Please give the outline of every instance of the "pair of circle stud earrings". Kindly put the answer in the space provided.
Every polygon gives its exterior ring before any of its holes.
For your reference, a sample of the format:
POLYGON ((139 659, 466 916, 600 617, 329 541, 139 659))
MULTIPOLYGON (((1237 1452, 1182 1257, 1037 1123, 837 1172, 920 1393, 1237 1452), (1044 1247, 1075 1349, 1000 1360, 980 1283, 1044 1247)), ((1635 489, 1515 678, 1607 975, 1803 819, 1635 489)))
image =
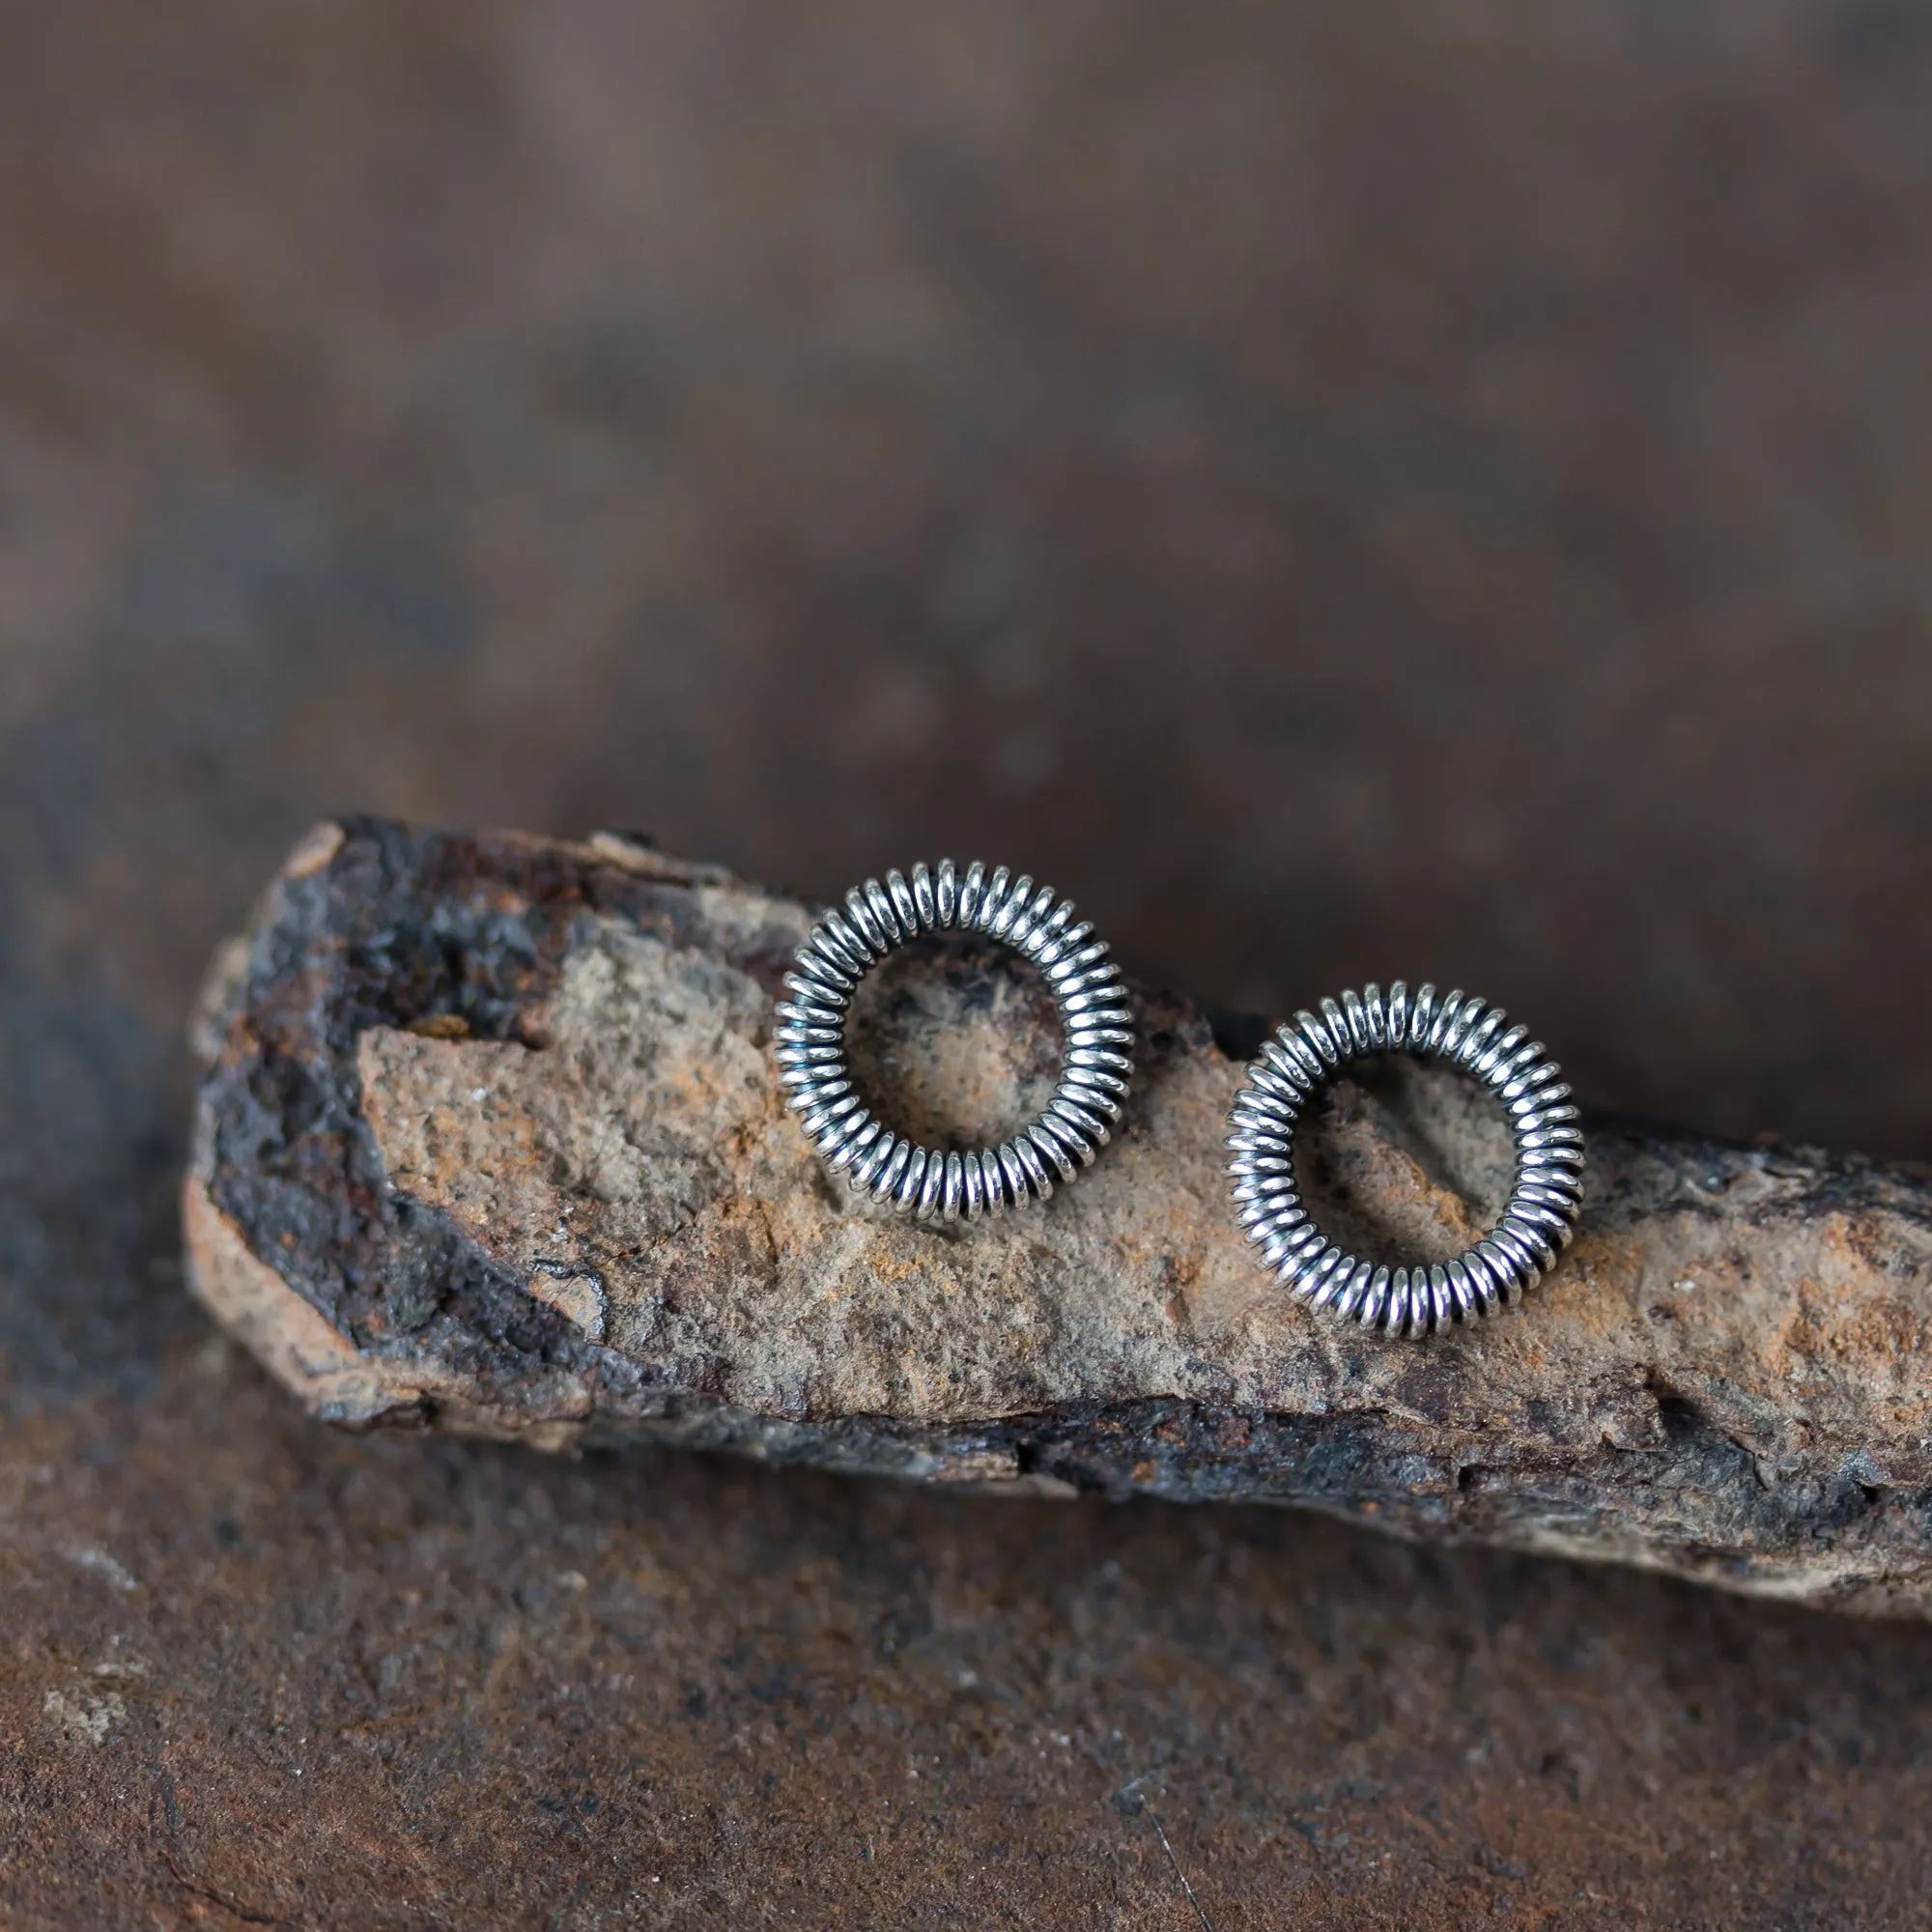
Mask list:
MULTIPOLYGON (((1133 1021, 1124 984, 1104 945, 1067 901, 1025 875, 947 861, 866 881, 816 923, 783 981, 791 997, 779 1006, 776 1055, 789 1104, 825 1165, 862 1195, 923 1220, 970 1221, 1044 1202, 1094 1160, 1122 1115, 1132 1078, 1133 1021), (943 1152, 897 1135, 869 1110, 852 1079, 844 1036, 858 985, 891 952, 925 935, 953 931, 985 935, 1016 951, 1045 978, 1065 1034, 1061 1075, 1051 1099, 1026 1127, 997 1148, 943 1152)), ((1249 1068, 1227 1120, 1233 1206, 1261 1263, 1311 1308, 1372 1331, 1416 1338, 1491 1315, 1521 1298, 1570 1242, 1580 1204, 1584 1152, 1577 1113, 1558 1069, 1525 1029, 1481 998, 1396 984, 1345 992, 1279 1027, 1249 1068), (1331 1241, 1309 1212, 1295 1179, 1294 1135, 1302 1108, 1350 1061, 1387 1052, 1442 1062, 1480 1081, 1505 1108, 1516 1152, 1512 1191, 1495 1226, 1453 1261, 1436 1265, 1378 1266, 1331 1241)))

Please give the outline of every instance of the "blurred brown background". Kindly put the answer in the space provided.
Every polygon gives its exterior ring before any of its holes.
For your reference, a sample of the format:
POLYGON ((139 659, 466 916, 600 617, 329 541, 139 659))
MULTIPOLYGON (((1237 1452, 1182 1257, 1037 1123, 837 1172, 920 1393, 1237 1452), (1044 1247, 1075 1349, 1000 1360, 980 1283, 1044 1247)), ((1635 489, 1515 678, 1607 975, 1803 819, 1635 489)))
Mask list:
POLYGON ((178 1029, 202 959, 302 825, 339 808, 575 832, 611 824, 815 894, 917 853, 1009 858, 1077 894, 1138 974, 1265 1011, 1373 975, 1469 983, 1531 1016, 1594 1102, 1694 1124, 1932 1157, 1932 15, 1904 0, 955 4, 105 2, 0 9, 0 1340, 10 1406, 16 1764, 0 1781, 0 1898, 21 1922, 161 1923, 234 1911, 300 1922, 509 1923, 1190 1925, 1184 1865, 1214 1926, 1407 1922, 1903 1924, 1927 1867, 1925 1641, 1493 1558, 1426 1559, 1298 1520, 972 1506, 663 1463, 571 1473, 495 1453, 319 1440, 214 1345, 179 1293, 171 1199, 189 1085, 178 1029), (147 1604, 57 1554, 85 1513, 176 1582, 173 1686, 156 1655, 95 1744, 44 1703, 147 1604), (655 1635, 558 1634, 639 1551, 680 1584, 655 1635), (964 1651, 896 1707, 873 1678, 962 1575, 964 1651), (926 1752, 931 1811, 895 1869, 842 1862, 926 1752), (344 1726, 325 1661, 359 1643, 388 1758, 344 1726), (730 1616, 766 1633, 781 1690, 732 1706, 730 1616), (274 1754, 279 1696, 337 1753, 300 1787, 274 1754), (803 1590, 868 1631, 827 1661, 793 1625, 803 1590), (803 1759, 743 1740, 804 1695, 823 1737, 803 1759), (497 1731, 464 1699, 498 1678, 505 1616, 526 1660, 497 1731), (650 1838, 636 1785, 658 1777, 710 1823, 650 1838), (959 1732, 960 1672, 1018 1728, 959 1732), (443 1638, 400 1635, 409 1590, 442 1604, 443 1638), (261 1537, 252 1582, 211 1608, 212 1578, 261 1537), (408 1855, 367 1822, 407 1784, 408 1855), (579 1716, 567 1748, 533 1713, 552 1691, 579 1716))

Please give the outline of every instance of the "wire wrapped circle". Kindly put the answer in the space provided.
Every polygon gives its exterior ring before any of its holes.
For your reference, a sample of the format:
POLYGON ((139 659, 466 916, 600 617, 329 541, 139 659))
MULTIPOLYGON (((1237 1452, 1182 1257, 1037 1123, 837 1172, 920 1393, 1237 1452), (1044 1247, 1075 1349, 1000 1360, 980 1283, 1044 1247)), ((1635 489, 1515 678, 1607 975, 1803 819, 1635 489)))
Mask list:
POLYGON ((1385 1333, 1417 1337, 1497 1313, 1541 1278, 1572 1237, 1581 1196, 1583 1142, 1570 1090, 1541 1045, 1500 1009, 1457 990, 1441 998, 1426 983, 1412 997, 1400 980, 1384 996, 1376 984, 1321 1001, 1320 1016, 1304 1010, 1277 1030, 1252 1066, 1230 1114, 1229 1167, 1236 1209, 1263 1263, 1310 1306, 1335 1319, 1385 1333), (1303 1105, 1352 1060, 1380 1053, 1404 1053, 1446 1063, 1481 1081, 1505 1107, 1517 1155, 1513 1190, 1496 1225, 1485 1237, 1446 1265, 1387 1267, 1358 1258, 1330 1241, 1306 1210, 1294 1179, 1294 1131, 1303 1105))
POLYGON ((1131 1019, 1122 977, 1089 924, 1076 922, 1074 906, 1024 875, 973 864, 961 875, 950 860, 866 881, 816 924, 783 981, 792 998, 778 1008, 777 1057, 788 1102, 829 1171, 847 1173, 855 1188, 918 1219, 973 1220, 1045 1200, 1093 1161, 1120 1116, 1131 1076, 1131 1019), (1042 973, 1056 1002, 1064 1033, 1063 1069, 1053 1097, 1030 1124, 999 1148, 942 1153, 896 1135, 871 1114, 855 1089, 846 1054, 845 1028, 853 998, 864 977, 891 952, 922 935, 952 930, 983 933, 1018 952, 1042 973))

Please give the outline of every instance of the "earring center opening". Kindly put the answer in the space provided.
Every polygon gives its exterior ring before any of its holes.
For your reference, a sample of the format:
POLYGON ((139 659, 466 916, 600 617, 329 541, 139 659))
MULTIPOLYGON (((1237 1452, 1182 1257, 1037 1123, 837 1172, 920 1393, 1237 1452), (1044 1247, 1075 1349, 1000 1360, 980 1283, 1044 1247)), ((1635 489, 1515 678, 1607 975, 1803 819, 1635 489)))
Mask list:
POLYGON ((975 932, 929 933, 903 945, 868 972, 854 995, 845 1029, 847 1063, 866 1104, 890 1129, 919 1144, 949 1151, 1001 1145, 1037 1117, 1052 1098, 1064 1057, 1060 1015, 1043 976, 1015 950, 975 932))
POLYGON ((1482 1237, 1503 1212, 1515 1179, 1515 1151, 1502 1105, 1477 1080, 1454 1067, 1395 1052, 1361 1057, 1339 1069, 1302 1114, 1294 1136, 1296 1182, 1310 1212, 1336 1243, 1378 1264, 1445 1264, 1482 1237))

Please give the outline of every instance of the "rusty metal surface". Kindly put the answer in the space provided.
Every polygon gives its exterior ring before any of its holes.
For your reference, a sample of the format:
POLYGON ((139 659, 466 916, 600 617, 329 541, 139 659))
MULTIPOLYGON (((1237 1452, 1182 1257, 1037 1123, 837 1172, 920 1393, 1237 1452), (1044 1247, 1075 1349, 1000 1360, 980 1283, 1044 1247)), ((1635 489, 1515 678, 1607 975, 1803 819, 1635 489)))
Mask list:
POLYGON ((1423 1553, 1289 1513, 972 1500, 683 1457, 559 1463, 521 1452, 390 1438, 346 1441, 309 1423, 223 1342, 173 1350, 156 1399, 136 1407, 93 1398, 15 1433, 7 1465, 8 1566, 0 1576, 0 1802, 9 1924, 550 1925, 1189 1927, 1183 1873, 1217 1928, 1912 1924, 1924 1897, 1932 1660, 1921 1634, 1730 1602, 1654 1579, 1491 1556, 1423 1553))
POLYGON ((1258 1010, 1391 972, 1475 984, 1537 1021, 1590 1099, 1738 1135, 1765 1129, 1913 1160, 1932 1154, 1928 524, 1932 37, 1891 0, 1625 8, 819 6, 106 5, 6 9, 0 95, 0 1349, 5 1352, 2 1911, 20 1924, 220 1922, 232 1907, 298 1923, 617 1922, 626 1874, 686 1888, 685 1922, 915 1923, 1188 1924, 1156 1817, 1214 1924, 1431 1922, 1906 1924, 1925 1865, 1923 1640, 1502 1558, 1424 1559, 1294 1520, 1014 1513, 708 1468, 544 1468, 495 1451, 327 1442, 205 1345, 172 1262, 189 1077, 179 1030, 202 958, 302 824, 346 807, 450 822, 631 826, 819 895, 916 848, 1008 851, 1077 895, 1138 974, 1258 1010), (600 1624, 618 1575, 659 1577, 650 1622, 600 1624), (901 1704, 870 1672, 949 1632, 901 1704), (889 1797, 909 1861, 882 1885, 889 1797))

